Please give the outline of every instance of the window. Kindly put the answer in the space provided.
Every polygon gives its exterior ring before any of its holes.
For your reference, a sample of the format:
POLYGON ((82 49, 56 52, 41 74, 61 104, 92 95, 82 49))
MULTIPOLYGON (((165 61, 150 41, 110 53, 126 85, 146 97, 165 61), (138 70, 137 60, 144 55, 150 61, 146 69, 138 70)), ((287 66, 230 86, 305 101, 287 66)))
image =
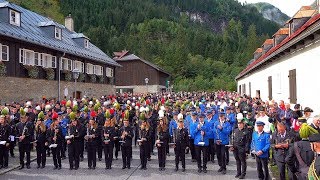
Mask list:
POLYGON ((106 76, 109 77, 113 77, 113 69, 108 67, 106 69, 106 76))
POLYGON ((73 61, 70 59, 65 58, 61 58, 61 70, 65 70, 72 71, 73 69, 73 61))
POLYGON ((94 73, 97 75, 103 75, 103 67, 98 65, 95 65, 94 68, 94 73))
POLYGON ((87 63, 86 69, 86 73, 89 74, 94 74, 94 68, 95 66, 89 63, 87 63))
POLYGON ((81 73, 84 73, 84 63, 80 61, 74 61, 74 68, 78 69, 81 73))
POLYGON ((20 53, 19 62, 25 65, 34 65, 34 51, 29 50, 25 49, 19 49, 20 53))
POLYGON ((9 46, 3 45, 0 44, 0 61, 9 61, 9 46))
POLYGON ((62 30, 60 28, 56 27, 55 28, 55 38, 61 40, 62 38, 62 30))
POLYGON ((42 54, 43 58, 43 67, 48 68, 56 68, 56 56, 54 56, 47 54, 42 54))
POLYGON ((89 48, 89 41, 90 40, 86 39, 84 41, 84 46, 85 48, 89 48))
POLYGON ((10 17, 10 24, 18 26, 20 26, 20 13, 16 11, 12 10, 9 11, 10 17))

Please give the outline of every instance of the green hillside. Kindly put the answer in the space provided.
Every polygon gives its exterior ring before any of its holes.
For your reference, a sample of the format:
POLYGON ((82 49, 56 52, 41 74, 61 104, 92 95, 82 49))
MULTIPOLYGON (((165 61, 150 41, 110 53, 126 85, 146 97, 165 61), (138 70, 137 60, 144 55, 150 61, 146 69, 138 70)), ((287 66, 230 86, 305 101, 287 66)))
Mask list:
POLYGON ((202 90, 227 89, 232 90, 236 89, 234 78, 246 65, 248 61, 252 59, 252 54, 255 50, 266 38, 274 33, 279 27, 276 23, 265 19, 256 8, 248 5, 242 5, 234 0, 75 0, 11 0, 22 6, 54 19, 63 24, 63 17, 71 13, 75 21, 75 31, 84 33, 90 37, 91 41, 112 57, 113 51, 129 50, 133 53, 160 66, 172 74, 175 90, 202 90))

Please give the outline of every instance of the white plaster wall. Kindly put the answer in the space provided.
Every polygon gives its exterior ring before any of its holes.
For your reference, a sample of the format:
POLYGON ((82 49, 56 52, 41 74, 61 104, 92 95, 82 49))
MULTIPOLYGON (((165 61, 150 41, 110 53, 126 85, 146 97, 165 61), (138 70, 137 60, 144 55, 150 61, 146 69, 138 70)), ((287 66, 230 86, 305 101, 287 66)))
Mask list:
POLYGON ((246 84, 246 92, 249 93, 249 82, 251 82, 251 95, 254 97, 256 94, 256 90, 260 90, 260 95, 263 100, 268 100, 268 76, 272 76, 272 91, 273 99, 277 101, 284 100, 285 102, 289 102, 289 80, 288 76, 289 74, 289 70, 296 69, 297 95, 297 103, 301 104, 303 108, 307 106, 312 108, 314 111, 313 115, 320 113, 320 67, 320 43, 315 43, 309 46, 302 49, 298 49, 292 53, 278 59, 274 62, 266 67, 244 77, 238 81, 238 91, 239 89, 239 85, 246 84))

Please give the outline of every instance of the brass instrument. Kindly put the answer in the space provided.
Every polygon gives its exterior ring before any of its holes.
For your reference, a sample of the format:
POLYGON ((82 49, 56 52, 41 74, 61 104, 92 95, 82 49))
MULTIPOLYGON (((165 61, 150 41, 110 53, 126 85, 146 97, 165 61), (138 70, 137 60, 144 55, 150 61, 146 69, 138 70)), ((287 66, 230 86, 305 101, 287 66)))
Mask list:
POLYGON ((68 127, 67 136, 65 136, 65 139, 68 140, 74 137, 73 135, 70 135, 70 128, 68 124, 68 127))
POLYGON ((88 126, 87 129, 85 138, 86 142, 88 142, 90 137, 89 128, 88 126))
POLYGON ((157 132, 157 136, 156 145, 159 147, 161 147, 161 144, 164 142, 160 141, 160 131, 157 132))
MULTIPOLYGON (((28 125, 25 125, 22 132, 21 136, 25 136, 25 134, 27 131, 28 130, 26 126, 28 125)), ((20 143, 22 140, 20 140, 20 137, 16 137, 17 140, 18 138, 20 143)))
POLYGON ((125 127, 123 133, 122 131, 121 140, 119 142, 123 144, 126 142, 126 133, 127 133, 125 129, 125 127))
POLYGON ((173 132, 172 139, 173 142, 169 143, 170 146, 174 146, 176 143, 176 130, 173 126, 172 134, 173 132))
POLYGON ((229 147, 233 147, 234 141, 234 139, 235 133, 233 129, 230 139, 230 140, 228 145, 225 146, 229 147))
MULTIPOLYGON (((218 145, 220 145, 222 141, 221 141, 220 137, 220 133, 218 132, 218 128, 216 128, 217 141, 216 139, 217 146, 218 145)), ((220 126, 222 126, 221 123, 220 121, 220 126)))
POLYGON ((57 146, 57 142, 56 144, 57 138, 57 132, 58 128, 56 126, 54 129, 54 135, 53 140, 54 138, 54 143, 49 146, 49 148, 56 148, 57 146))

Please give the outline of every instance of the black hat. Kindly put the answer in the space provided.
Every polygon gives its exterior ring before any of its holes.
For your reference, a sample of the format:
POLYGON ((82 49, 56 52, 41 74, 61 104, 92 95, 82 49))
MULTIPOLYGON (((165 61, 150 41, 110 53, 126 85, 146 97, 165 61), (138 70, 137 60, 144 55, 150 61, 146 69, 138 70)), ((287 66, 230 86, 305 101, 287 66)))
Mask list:
POLYGON ((298 121, 302 123, 306 123, 307 121, 304 117, 300 117, 299 119, 298 117, 298 121))
POLYGON ((312 112, 314 111, 310 108, 309 107, 305 107, 304 112, 312 112))
POLYGON ((320 134, 316 133, 318 134, 313 134, 309 136, 309 141, 312 142, 320 142, 320 134))
POLYGON ((294 109, 300 109, 300 104, 296 104, 294 107, 294 109))
POLYGON ((259 110, 260 111, 265 111, 265 108, 264 107, 260 107, 259 110))

